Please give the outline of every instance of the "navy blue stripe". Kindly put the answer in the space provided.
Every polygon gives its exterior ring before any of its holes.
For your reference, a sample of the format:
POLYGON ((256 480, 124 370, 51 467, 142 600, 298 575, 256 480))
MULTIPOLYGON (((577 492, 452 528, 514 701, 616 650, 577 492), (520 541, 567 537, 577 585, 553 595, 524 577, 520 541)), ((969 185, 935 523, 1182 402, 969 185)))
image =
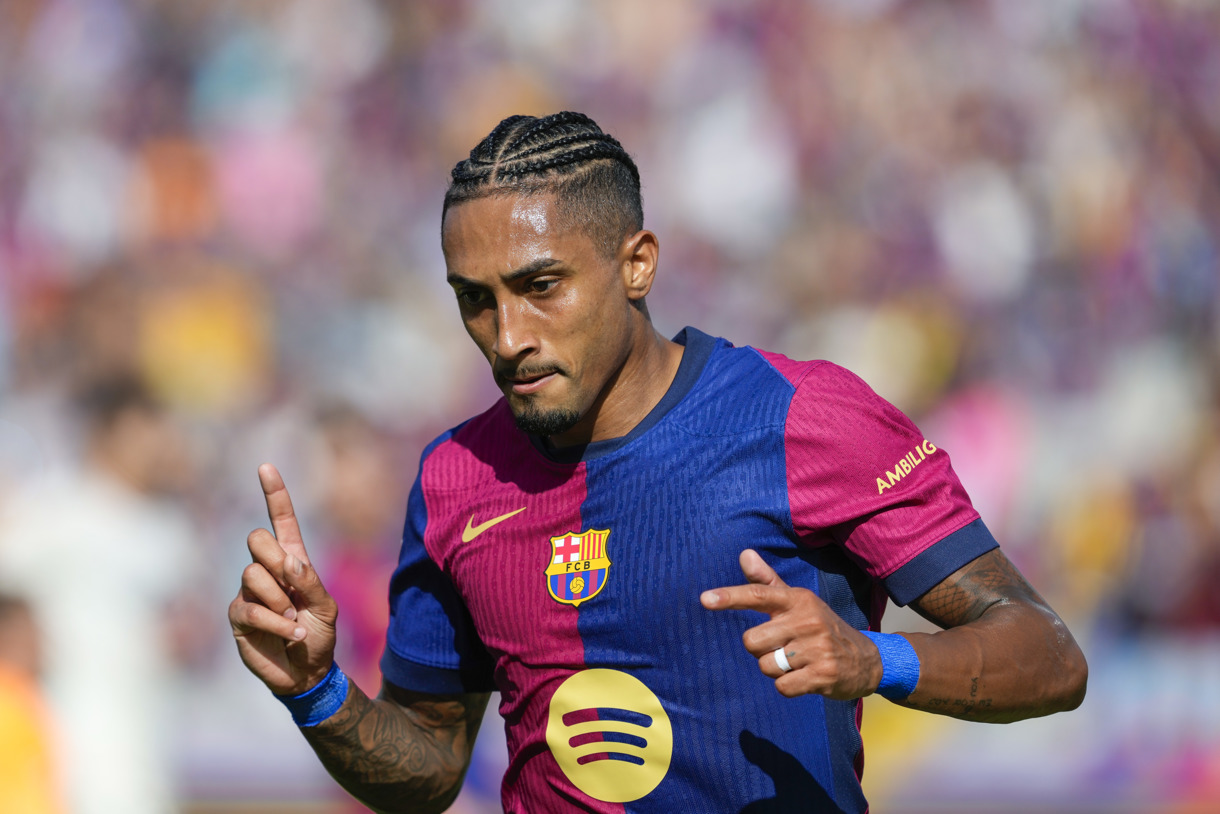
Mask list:
POLYGON ((398 687, 424 693, 443 694, 451 694, 475 692, 489 692, 496 689, 486 675, 474 675, 469 671, 456 670, 432 667, 408 660, 388 649, 383 654, 380 663, 381 672, 385 681, 398 687))
POLYGON ((422 489, 423 471, 427 460, 440 445, 448 441, 467 421, 432 441, 420 456, 419 472, 411 488, 398 565, 392 577, 389 594, 391 619, 387 632, 386 647, 379 665, 385 680, 399 687, 420 692, 438 693, 487 692, 493 689, 492 660, 479 642, 468 611, 448 578, 427 554, 424 539, 429 519, 422 489))
POLYGON ((635 755, 616 752, 601 752, 582 756, 577 759, 577 763, 582 766, 595 761, 605 759, 622 761, 631 763, 642 766, 645 762, 643 758, 635 755))
POLYGON ((898 605, 904 606, 921 596, 964 565, 991 550, 1000 546, 981 519, 977 519, 926 549, 883 581, 889 594, 898 605))

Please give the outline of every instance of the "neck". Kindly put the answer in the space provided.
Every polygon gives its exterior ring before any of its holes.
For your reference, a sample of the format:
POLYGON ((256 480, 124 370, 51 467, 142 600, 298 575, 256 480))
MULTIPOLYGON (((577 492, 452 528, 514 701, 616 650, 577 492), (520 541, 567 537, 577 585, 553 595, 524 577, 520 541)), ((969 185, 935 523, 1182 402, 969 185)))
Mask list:
POLYGON ((674 380, 683 355, 683 347, 669 340, 655 330, 648 319, 641 319, 636 328, 637 336, 623 362, 583 419, 569 431, 550 437, 548 441, 556 447, 565 447, 621 437, 628 434, 661 400, 674 380))

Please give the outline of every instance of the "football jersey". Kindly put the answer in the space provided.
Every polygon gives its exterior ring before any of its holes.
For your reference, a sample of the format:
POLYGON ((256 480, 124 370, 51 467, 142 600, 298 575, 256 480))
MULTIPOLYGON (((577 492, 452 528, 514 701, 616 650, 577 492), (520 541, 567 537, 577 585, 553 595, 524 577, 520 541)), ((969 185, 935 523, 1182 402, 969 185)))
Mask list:
POLYGON ((752 610, 708 611, 698 601, 703 590, 745 583, 738 561, 741 550, 754 547, 788 585, 811 589, 856 629, 877 629, 888 596, 901 605, 915 599, 963 565, 996 546, 950 467, 948 455, 849 371, 828 362, 799 362, 686 329, 674 339, 685 346, 677 376, 661 401, 628 435, 555 454, 518 429, 505 400, 429 444, 409 498, 401 557, 391 583, 391 619, 381 668, 387 682, 435 694, 499 690, 510 757, 501 795, 505 811, 682 812, 863 812, 867 807, 861 788, 860 702, 782 696, 742 644, 742 633, 768 617, 752 610))

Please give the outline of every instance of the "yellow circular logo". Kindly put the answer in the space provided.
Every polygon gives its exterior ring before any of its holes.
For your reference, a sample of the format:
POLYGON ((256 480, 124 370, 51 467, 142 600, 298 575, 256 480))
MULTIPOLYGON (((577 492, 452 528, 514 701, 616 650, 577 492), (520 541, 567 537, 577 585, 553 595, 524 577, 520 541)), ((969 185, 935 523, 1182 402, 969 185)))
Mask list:
POLYGON ((658 786, 668 771, 672 757, 673 735, 671 723, 657 696, 641 681, 624 672, 598 668, 576 673, 564 681, 556 691, 550 703, 546 740, 559 765, 569 780, 584 793, 597 800, 618 803, 636 800, 648 794, 658 786))
POLYGON ((570 584, 570 589, 572 593, 579 593, 584 590, 585 582, 582 577, 575 577, 570 584))

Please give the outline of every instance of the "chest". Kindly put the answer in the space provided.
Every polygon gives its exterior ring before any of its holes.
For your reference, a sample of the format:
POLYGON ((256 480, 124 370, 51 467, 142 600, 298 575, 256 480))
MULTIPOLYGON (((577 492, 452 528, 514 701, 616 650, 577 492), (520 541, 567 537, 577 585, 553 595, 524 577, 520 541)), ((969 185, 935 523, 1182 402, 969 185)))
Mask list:
MULTIPOLYGON (((680 436, 654 451, 645 447, 552 473, 543 484, 537 475, 503 478, 476 491, 430 496, 429 551, 458 589, 486 646, 498 657, 573 668, 595 663, 623 667, 646 666, 691 637, 718 635, 719 625, 739 638, 742 625, 703 610, 697 598, 705 589, 743 582, 737 557, 748 546, 783 558, 800 551, 791 531, 780 438, 761 432, 746 436, 722 437, 680 436)), ((802 567, 797 578, 816 585, 815 571, 802 567)))

